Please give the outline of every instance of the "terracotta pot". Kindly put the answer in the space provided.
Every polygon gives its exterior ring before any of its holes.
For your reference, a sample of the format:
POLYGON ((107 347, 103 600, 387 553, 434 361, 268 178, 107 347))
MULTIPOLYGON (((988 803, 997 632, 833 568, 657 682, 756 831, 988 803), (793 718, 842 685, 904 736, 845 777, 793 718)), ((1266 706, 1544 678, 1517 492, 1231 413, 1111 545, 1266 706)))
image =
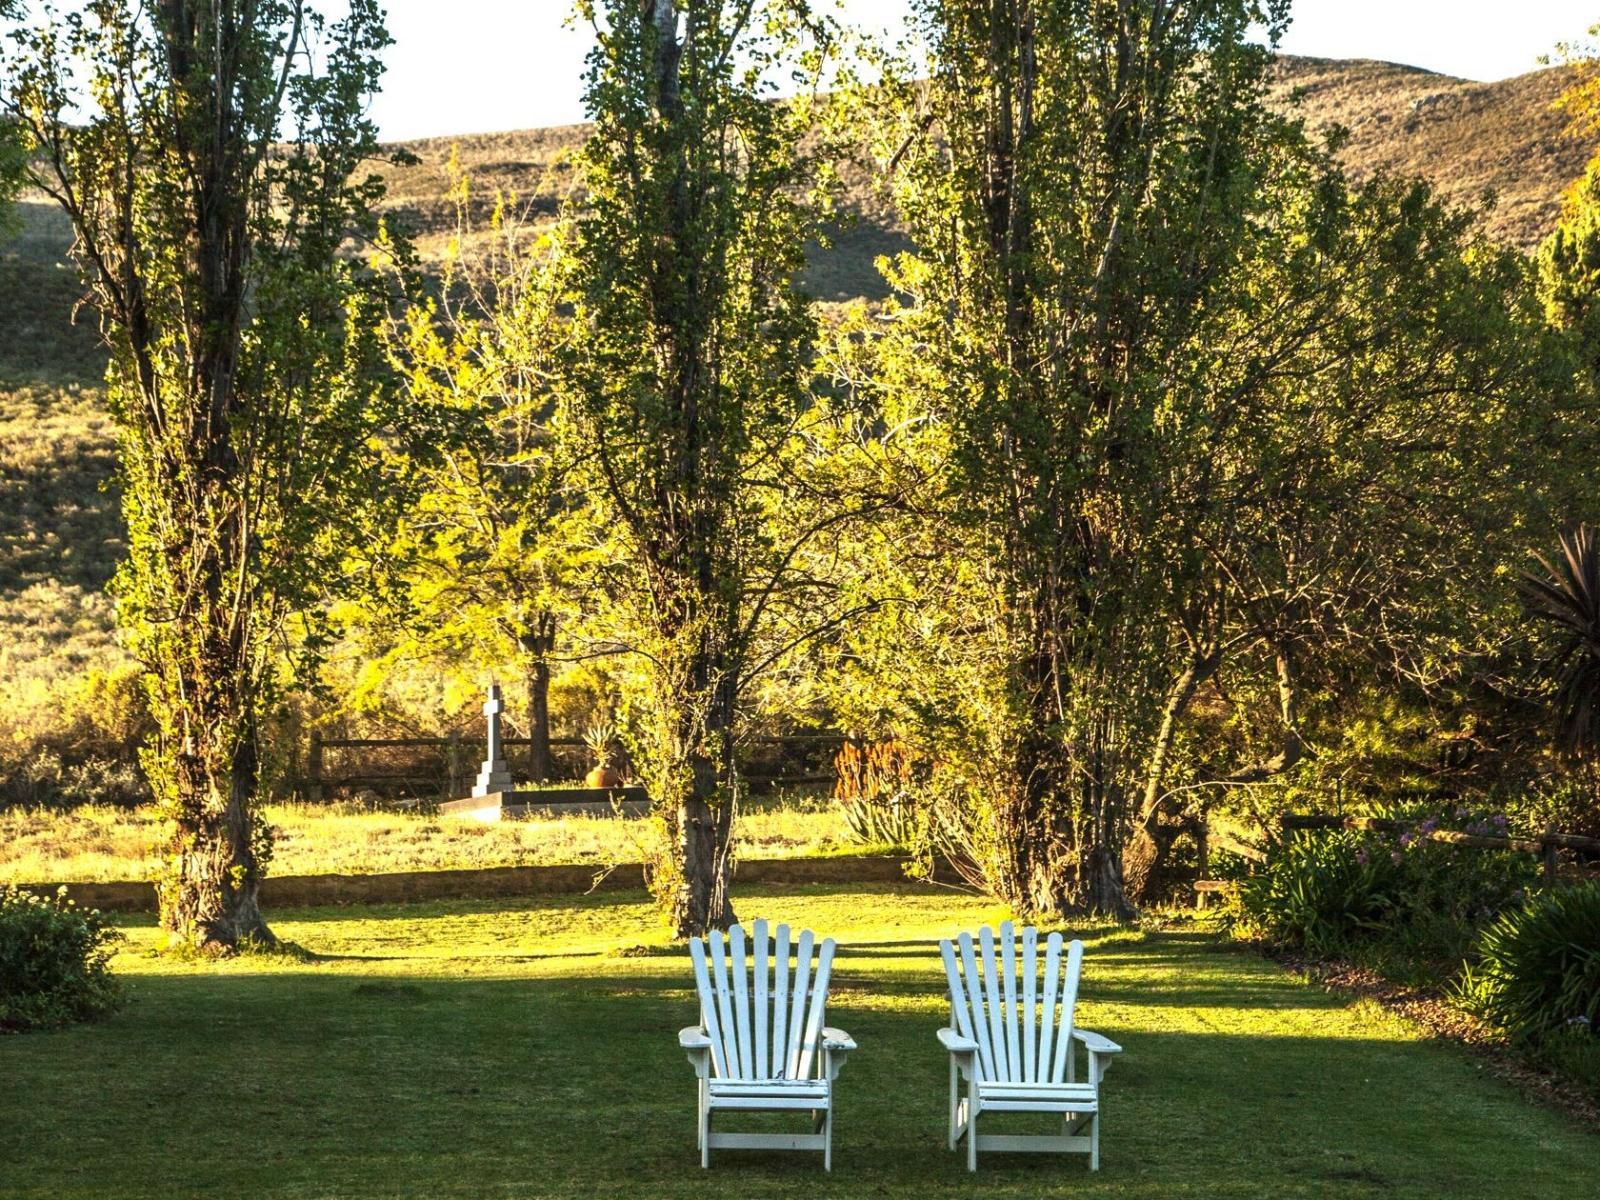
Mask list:
POLYGON ((620 773, 609 767, 597 766, 588 773, 585 779, 586 786, 598 788, 612 788, 621 785, 622 779, 620 773))

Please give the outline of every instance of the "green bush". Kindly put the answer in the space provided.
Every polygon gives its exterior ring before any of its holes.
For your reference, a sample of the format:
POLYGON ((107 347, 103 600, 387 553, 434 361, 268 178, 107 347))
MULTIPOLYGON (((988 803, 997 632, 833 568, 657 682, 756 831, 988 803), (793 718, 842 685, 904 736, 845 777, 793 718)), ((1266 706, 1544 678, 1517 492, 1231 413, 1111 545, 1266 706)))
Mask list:
POLYGON ((1537 1041, 1557 1037, 1593 1037, 1600 1020, 1600 885, 1592 882, 1539 894, 1518 908, 1508 911, 1483 931, 1478 943, 1476 961, 1466 973, 1458 993, 1465 1007, 1516 1036, 1537 1041))
POLYGON ((1392 867, 1386 855, 1370 855, 1362 838, 1342 832, 1325 837, 1292 838, 1277 851, 1261 871, 1247 878, 1239 888, 1235 924, 1244 932, 1281 946, 1327 953, 1339 947, 1354 934, 1382 929, 1391 915, 1392 867))
POLYGON ((47 898, 8 887, 0 891, 0 1033, 52 1028, 108 1015, 121 1004, 121 987, 107 969, 112 945, 120 937, 95 910, 81 909, 62 894, 47 898))
POLYGON ((1427 840, 1421 833, 1438 826, 1438 818, 1423 818, 1416 830, 1395 836, 1376 833, 1339 832, 1298 836, 1281 845, 1262 870, 1242 881, 1232 915, 1237 930, 1277 945, 1322 955, 1385 951, 1389 969, 1407 973, 1407 964, 1444 966, 1451 971, 1470 952, 1479 929, 1505 909, 1520 902, 1535 879, 1538 867, 1530 856, 1466 849, 1427 840))

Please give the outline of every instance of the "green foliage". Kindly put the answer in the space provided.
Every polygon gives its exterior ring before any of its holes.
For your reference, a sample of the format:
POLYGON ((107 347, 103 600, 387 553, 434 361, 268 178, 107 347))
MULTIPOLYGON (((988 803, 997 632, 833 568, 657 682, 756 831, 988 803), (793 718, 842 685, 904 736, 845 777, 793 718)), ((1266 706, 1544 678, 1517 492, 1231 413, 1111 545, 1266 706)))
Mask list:
POLYGON ((1565 1035, 1593 1040, 1600 1029, 1600 884, 1590 882, 1541 892, 1484 929, 1478 943, 1476 960, 1461 984, 1460 997, 1473 1012, 1518 1037, 1539 1040, 1565 1035))
POLYGON ((1559 223, 1539 246, 1536 257, 1540 293, 1550 322, 1573 333, 1591 373, 1600 370, 1600 305, 1595 301, 1600 294, 1600 160, 1594 160, 1568 192, 1559 223))
MULTIPOLYGON (((26 180, 27 164, 27 143, 20 128, 0 110, 0 238, 14 231, 15 219, 10 210, 11 203, 26 180)), ((24 0, 0 0, 0 23, 16 20, 24 16, 24 0)))
POLYGON ((1360 187, 1297 125, 1264 104, 1264 50, 1243 37, 1253 18, 1275 29, 1282 6, 1178 5, 1159 18, 1133 5, 1091 4, 1040 15, 1024 37, 1011 10, 954 1, 919 6, 935 50, 932 82, 892 81, 876 143, 917 250, 884 265, 898 295, 838 358, 871 364, 849 376, 928 427, 920 467, 936 483, 901 530, 904 611, 883 612, 840 670, 838 703, 867 728, 904 728, 970 780, 971 828, 999 830, 988 883, 1021 907, 1079 904, 1125 912, 1123 885, 1159 890, 1159 864, 1177 836, 1220 802, 1248 805, 1286 788, 1372 779, 1376 789, 1437 786, 1435 752, 1466 743, 1524 653, 1510 578, 1530 534, 1567 506, 1593 505, 1583 480, 1595 443, 1566 342, 1546 327, 1527 263, 1472 233, 1474 213, 1446 208, 1426 185, 1377 173, 1360 187), (1117 80, 1159 78, 1158 95, 1119 95, 1117 80), (1103 57, 1127 64, 1123 72, 1091 69, 1103 57))
POLYGON ((1343 945, 1354 935, 1382 931, 1389 922, 1397 870, 1387 853, 1371 854, 1367 839, 1345 834, 1321 838, 1295 838, 1286 843, 1261 872, 1247 878, 1239 888, 1239 904, 1246 917, 1243 931, 1262 935, 1274 943, 1324 953, 1343 945))
POLYGON ((451 250, 442 265, 437 297, 413 306, 389 334, 389 354, 404 393, 417 410, 430 415, 430 436, 408 468, 422 475, 416 499, 389 540, 392 578, 387 607, 372 623, 391 661, 435 663, 464 673, 506 670, 528 675, 556 658, 556 628, 580 612, 581 589, 605 545, 574 473, 583 451, 557 398, 570 322, 565 310, 568 230, 562 221, 538 225, 521 216, 518 196, 497 195, 483 229, 474 221, 469 179, 451 163, 455 224, 451 250), (478 251, 469 258, 462 248, 475 240, 478 251))
POLYGON ((596 125, 581 157, 586 198, 573 234, 570 412, 589 449, 589 480, 621 550, 604 574, 607 632, 637 678, 618 715, 659 810, 668 844, 653 879, 680 933, 695 933, 732 919, 726 893, 733 815, 738 796, 734 741, 750 717, 753 686, 781 658, 839 623, 836 592, 801 566, 807 546, 854 515, 822 474, 805 476, 810 429, 823 426, 808 394, 816 317, 798 283, 807 239, 818 234, 829 207, 828 126, 813 123, 830 109, 807 90, 821 84, 832 52, 832 29, 801 0, 667 0, 653 5, 607 0, 578 7, 601 31, 586 78, 585 101, 596 125), (781 74, 800 85, 798 98, 774 102, 781 74), (773 517, 793 501, 804 515, 787 528, 773 517))
POLYGON ((336 21, 290 0, 149 8, 120 0, 91 0, 16 33, 6 64, 5 104, 39 159, 30 180, 61 204, 73 224, 79 261, 112 351, 107 400, 117 426, 128 555, 115 585, 130 649, 141 665, 156 735, 143 756, 153 792, 172 817, 171 869, 162 889, 165 915, 176 938, 222 948, 267 933, 254 900, 267 852, 267 833, 253 809, 265 760, 259 742, 283 678, 286 647, 293 668, 313 664, 326 641, 326 603, 361 570, 360 550, 405 490, 373 444, 400 436, 408 411, 385 381, 378 329, 388 312, 387 284, 351 253, 406 253, 382 228, 377 209, 383 185, 362 166, 381 154, 367 108, 388 40, 377 4, 355 0, 336 21))
POLYGON ((1525 574, 1519 583, 1530 612, 1550 627, 1558 642, 1546 666, 1557 690, 1553 701, 1563 749, 1588 756, 1600 749, 1600 546, 1592 529, 1582 525, 1573 533, 1560 536, 1561 554, 1553 565, 1541 556, 1538 560, 1546 575, 1525 574))
POLYGON ((121 1005, 123 997, 120 982, 110 974, 109 963, 115 943, 121 939, 96 910, 82 910, 63 893, 47 898, 8 886, 0 890, 0 1032, 15 1032, 53 1028, 108 1016, 121 1005))
POLYGON ((1536 866, 1529 856, 1456 847, 1426 840, 1425 833, 1439 826, 1439 819, 1431 816, 1397 837, 1367 833, 1304 834, 1285 840, 1260 870, 1241 881, 1233 915, 1237 932, 1319 956, 1378 957, 1405 973, 1424 965, 1453 972, 1469 950, 1477 929, 1526 895, 1536 878, 1536 866))

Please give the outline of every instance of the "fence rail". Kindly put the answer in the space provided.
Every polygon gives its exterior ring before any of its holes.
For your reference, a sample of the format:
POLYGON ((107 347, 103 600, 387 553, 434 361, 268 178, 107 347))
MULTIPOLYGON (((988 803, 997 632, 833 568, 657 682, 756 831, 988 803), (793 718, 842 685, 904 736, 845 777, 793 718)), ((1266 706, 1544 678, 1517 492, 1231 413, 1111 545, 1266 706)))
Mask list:
MULTIPOLYGON (((294 792, 315 803, 335 793, 359 789, 438 793, 449 799, 467 795, 482 749, 482 741, 457 734, 393 738, 345 738, 311 734, 304 769, 295 780, 294 792), (379 769, 373 760, 400 751, 401 761, 390 763, 390 769, 379 769), (330 757, 346 759, 354 751, 365 761, 330 762, 330 757)), ((822 732, 805 734, 756 736, 743 740, 741 778, 755 786, 822 784, 834 780, 829 751, 851 739, 843 733, 822 732)), ((574 737, 550 737, 550 750, 564 752, 556 760, 556 768, 581 776, 583 739, 574 737)), ((502 739, 507 749, 532 746, 532 737, 510 735, 502 739)))
POLYGON ((1600 839, 1552 831, 1535 838, 1520 838, 1507 835, 1474 834, 1444 829, 1422 830, 1415 823, 1386 818, 1343 816, 1332 814, 1290 814, 1280 818, 1280 826, 1286 834, 1305 830, 1328 829, 1366 830, 1393 833, 1410 833, 1421 839, 1479 849, 1494 849, 1533 854, 1542 857, 1545 884, 1555 883, 1559 869, 1559 852, 1564 849, 1600 855, 1600 839))

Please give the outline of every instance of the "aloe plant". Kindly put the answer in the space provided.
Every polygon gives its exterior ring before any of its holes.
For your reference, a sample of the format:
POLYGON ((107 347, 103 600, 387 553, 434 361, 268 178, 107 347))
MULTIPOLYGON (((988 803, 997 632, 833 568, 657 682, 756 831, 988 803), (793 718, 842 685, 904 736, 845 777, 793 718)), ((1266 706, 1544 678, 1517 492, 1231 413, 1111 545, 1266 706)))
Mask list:
POLYGON ((593 756, 595 768, 608 769, 614 765, 615 748, 617 729, 613 723, 602 718, 593 721, 582 730, 583 741, 593 756))
POLYGON ((1559 640, 1546 665, 1556 685, 1554 704, 1562 747, 1575 754, 1591 756, 1600 745, 1600 550, 1593 530, 1581 525, 1574 533, 1561 535, 1561 554, 1552 562, 1536 554, 1544 574, 1524 573, 1519 586, 1529 611, 1554 627, 1559 640))

